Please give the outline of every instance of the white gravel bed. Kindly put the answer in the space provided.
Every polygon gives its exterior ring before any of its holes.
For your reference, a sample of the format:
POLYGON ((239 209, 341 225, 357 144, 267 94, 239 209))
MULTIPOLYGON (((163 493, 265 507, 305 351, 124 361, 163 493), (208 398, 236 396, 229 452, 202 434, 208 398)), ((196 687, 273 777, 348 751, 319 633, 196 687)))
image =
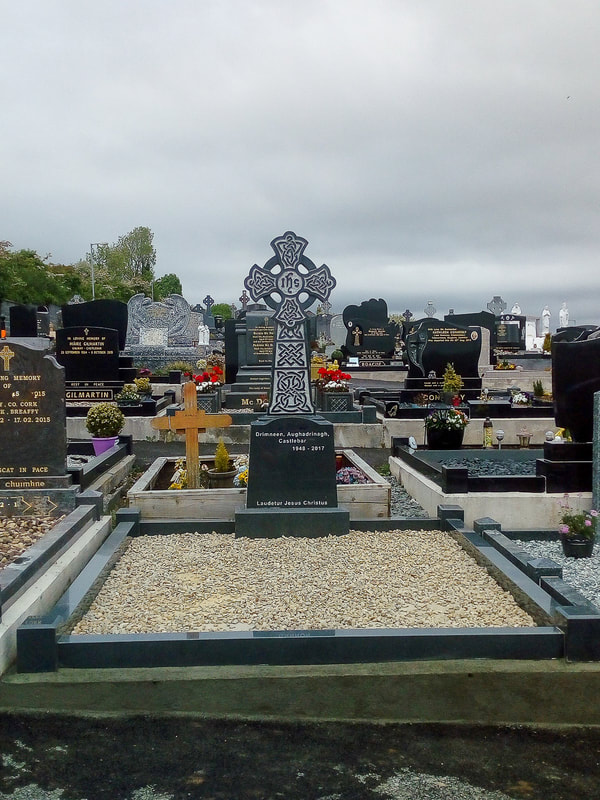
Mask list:
POLYGON ((399 531, 368 533, 352 531, 347 536, 318 538, 234 539, 234 535, 189 533, 134 538, 110 574, 89 609, 74 629, 75 634, 141 633, 158 632, 363 628, 534 626, 534 620, 448 535, 438 531, 399 531))
POLYGON ((600 543, 595 543, 593 555, 589 558, 576 558, 564 556, 561 543, 557 540, 550 541, 540 540, 525 541, 519 540, 513 540, 515 545, 529 552, 535 557, 544 557, 552 559, 563 568, 563 580, 575 588, 600 610, 600 543))

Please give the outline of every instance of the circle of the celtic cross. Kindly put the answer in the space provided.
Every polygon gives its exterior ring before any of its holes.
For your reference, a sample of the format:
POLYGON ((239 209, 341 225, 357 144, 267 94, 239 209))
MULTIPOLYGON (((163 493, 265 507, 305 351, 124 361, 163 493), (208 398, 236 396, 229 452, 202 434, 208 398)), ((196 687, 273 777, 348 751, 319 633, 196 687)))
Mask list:
MULTIPOLYGON (((284 297, 296 298, 298 304, 304 313, 318 298, 317 294, 311 294, 306 285, 303 275, 284 269, 277 275, 273 275, 276 290, 284 297), (302 293, 307 295, 305 299, 299 298, 302 293)), ((279 256, 273 256, 264 263, 264 270, 272 272, 280 267, 279 256)), ((318 269, 313 261, 305 256, 301 256, 298 263, 304 267, 309 273, 318 269)), ((274 310, 279 309, 280 301, 266 294, 263 299, 266 304, 274 310)))
POLYGON ((276 277, 275 284, 280 293, 284 296, 290 296, 290 297, 298 295, 304 287, 304 282, 300 276, 288 270, 286 270, 276 277))

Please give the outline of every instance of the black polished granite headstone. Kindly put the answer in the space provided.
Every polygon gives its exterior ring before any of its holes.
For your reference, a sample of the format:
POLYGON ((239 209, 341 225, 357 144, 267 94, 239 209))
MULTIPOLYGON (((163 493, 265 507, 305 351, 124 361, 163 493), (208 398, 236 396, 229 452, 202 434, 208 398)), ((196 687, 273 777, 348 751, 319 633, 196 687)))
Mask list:
POLYGON ((32 338, 38 336, 38 332, 37 311, 35 306, 17 305, 9 307, 9 326, 11 338, 32 338))
POLYGON ((30 338, 16 339, 11 337, 0 342, 0 440, 2 445, 0 463, 0 516, 17 516, 38 513, 51 514, 74 508, 77 489, 70 486, 71 480, 66 471, 66 426, 64 380, 64 370, 47 351, 47 340, 30 338))
POLYGON ((359 366, 385 366, 393 357, 396 344, 396 336, 401 331, 397 323, 389 321, 387 304, 385 300, 372 298, 367 301, 363 301, 360 305, 351 305, 346 307, 343 312, 343 319, 347 332, 345 344, 342 349, 345 355, 359 357, 359 366))
POLYGON ((348 513, 337 507, 337 496, 333 424, 318 416, 293 415, 260 418, 251 424, 249 459, 251 465, 247 492, 246 509, 236 513, 236 536, 275 536, 288 535, 309 537, 344 534, 348 532, 348 513))
POLYGON ((478 363, 481 346, 481 333, 479 327, 469 327, 465 328, 431 318, 419 321, 411 326, 405 338, 409 363, 408 378, 434 377, 441 378, 448 363, 452 363, 457 373, 463 378, 478 378, 478 363))
POLYGON ((444 321, 464 328, 475 327, 486 328, 490 333, 490 356, 496 346, 496 318, 494 314, 488 311, 482 311, 474 313, 452 314, 448 314, 444 316, 444 321))
POLYGON ((286 415, 258 420, 252 424, 249 457, 252 465, 247 492, 247 508, 318 508, 337 507, 337 495, 335 479, 335 458, 333 425, 321 417, 315 416, 286 415))
POLYGON ((525 340, 526 320, 526 316, 504 313, 496 320, 495 333, 497 346, 501 348, 512 350, 525 350, 526 344, 525 340))
POLYGON ((113 329, 118 331, 118 350, 124 350, 126 341, 128 320, 128 309, 127 304, 120 301, 108 299, 101 299, 77 304, 70 304, 62 306, 62 320, 64 328, 75 327, 92 327, 113 329))
POLYGON ((588 338, 576 341, 552 341, 552 383, 556 424, 568 429, 574 442, 590 442, 593 438, 593 397, 595 392, 600 391, 600 338, 593 338, 600 333, 600 328, 587 333, 588 338))
POLYGON ((56 359, 65 369, 65 377, 68 382, 115 382, 119 380, 119 334, 117 330, 107 328, 90 327, 86 326, 57 329, 56 334, 56 359))

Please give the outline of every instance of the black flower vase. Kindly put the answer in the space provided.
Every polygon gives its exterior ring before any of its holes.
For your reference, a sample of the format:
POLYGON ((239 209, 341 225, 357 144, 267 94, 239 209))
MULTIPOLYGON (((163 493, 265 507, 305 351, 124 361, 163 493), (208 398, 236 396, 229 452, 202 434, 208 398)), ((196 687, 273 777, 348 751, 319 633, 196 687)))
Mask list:
POLYGON ((444 449, 451 449, 449 450, 459 449, 462 445, 464 434, 464 428, 456 429, 443 429, 429 428, 427 431, 427 437, 428 447, 433 450, 444 449))

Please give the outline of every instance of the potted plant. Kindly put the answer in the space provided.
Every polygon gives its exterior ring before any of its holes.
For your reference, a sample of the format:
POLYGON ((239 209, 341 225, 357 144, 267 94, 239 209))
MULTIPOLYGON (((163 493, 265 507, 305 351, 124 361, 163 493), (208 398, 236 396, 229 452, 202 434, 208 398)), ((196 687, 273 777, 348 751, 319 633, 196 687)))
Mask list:
POLYGON ((568 557, 588 557, 592 555, 599 512, 595 510, 575 512, 569 505, 568 495, 561 504, 563 511, 558 530, 564 555, 568 557))
POLYGON ((461 447, 464 435, 464 430, 469 421, 465 413, 456 408, 440 408, 435 410, 426 417, 424 422, 427 433, 428 446, 432 449, 457 449, 461 447))
POLYGON ((86 428, 92 435, 92 441, 95 454, 98 455, 113 447, 118 441, 118 435, 122 428, 125 422, 125 418, 121 410, 115 404, 104 402, 91 406, 87 413, 86 420, 86 428))
POLYGON ((463 386, 463 382, 461 376, 456 373, 453 363, 447 363, 443 376, 442 394, 444 403, 450 404, 455 404, 454 401, 459 395, 460 390, 463 386))
POLYGON ((209 483, 211 488, 229 488, 233 487, 233 480, 238 471, 233 466, 228 452, 222 439, 219 439, 215 452, 214 467, 208 470, 209 478, 209 483))
POLYGON ((138 377, 134 379, 135 388, 139 395, 143 397, 151 396, 152 390, 151 383, 149 377, 143 376, 145 377, 138 377))

